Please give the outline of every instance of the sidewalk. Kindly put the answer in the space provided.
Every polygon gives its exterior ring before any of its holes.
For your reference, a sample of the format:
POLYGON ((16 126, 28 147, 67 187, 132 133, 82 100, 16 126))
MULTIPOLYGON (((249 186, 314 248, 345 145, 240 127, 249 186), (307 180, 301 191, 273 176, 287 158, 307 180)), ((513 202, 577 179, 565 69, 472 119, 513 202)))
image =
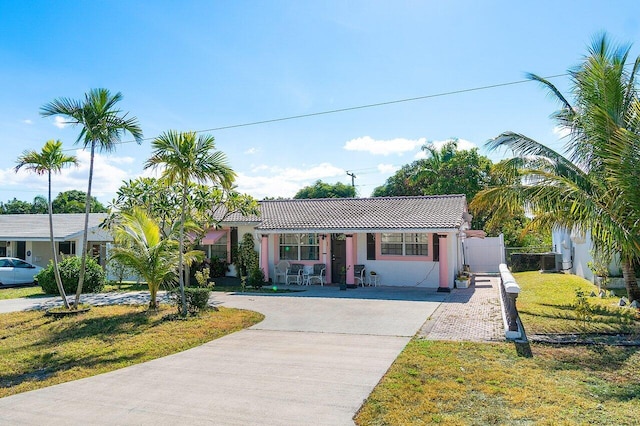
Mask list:
POLYGON ((499 296, 499 278, 486 275, 479 275, 474 278, 473 283, 468 289, 454 289, 429 320, 428 319, 419 332, 418 336, 431 340, 470 341, 480 342, 505 340, 499 296))

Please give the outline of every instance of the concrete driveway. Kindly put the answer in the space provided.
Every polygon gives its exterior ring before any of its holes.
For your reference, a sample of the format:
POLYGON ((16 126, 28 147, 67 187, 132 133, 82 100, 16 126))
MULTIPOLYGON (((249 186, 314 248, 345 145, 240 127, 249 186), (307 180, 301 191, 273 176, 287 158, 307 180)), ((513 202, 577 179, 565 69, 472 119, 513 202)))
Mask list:
POLYGON ((443 300, 444 296, 428 289, 362 288, 343 292, 334 287, 313 287, 304 292, 274 295, 241 295, 216 293, 213 300, 218 304, 263 312, 266 317, 264 321, 248 329, 226 336, 185 352, 89 378, 0 399, 0 424, 219 424, 242 425, 253 424, 276 425, 311 424, 342 425, 353 424, 352 417, 406 344, 443 300))

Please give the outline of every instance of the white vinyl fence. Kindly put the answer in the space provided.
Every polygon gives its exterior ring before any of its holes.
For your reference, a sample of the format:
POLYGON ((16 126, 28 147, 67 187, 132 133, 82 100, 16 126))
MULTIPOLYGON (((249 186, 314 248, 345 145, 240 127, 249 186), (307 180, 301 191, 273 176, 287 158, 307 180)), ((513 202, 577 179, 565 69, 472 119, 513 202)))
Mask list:
POLYGON ((462 240, 464 257, 464 263, 469 265, 471 272, 476 273, 498 273, 500 264, 505 262, 505 251, 503 235, 497 237, 475 238, 466 238, 462 240))

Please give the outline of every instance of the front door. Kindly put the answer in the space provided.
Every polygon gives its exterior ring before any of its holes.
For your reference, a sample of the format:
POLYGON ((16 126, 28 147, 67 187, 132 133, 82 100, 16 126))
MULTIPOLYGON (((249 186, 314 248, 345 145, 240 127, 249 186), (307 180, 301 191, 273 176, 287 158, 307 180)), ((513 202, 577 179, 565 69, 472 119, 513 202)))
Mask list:
POLYGON ((24 241, 17 241, 17 249, 15 257, 25 260, 26 258, 26 242, 24 241))
POLYGON ((332 271, 331 282, 334 283, 341 283, 341 276, 343 272, 346 267, 346 241, 344 238, 344 234, 332 234, 331 239, 331 252, 332 256, 331 263, 331 273, 332 271))

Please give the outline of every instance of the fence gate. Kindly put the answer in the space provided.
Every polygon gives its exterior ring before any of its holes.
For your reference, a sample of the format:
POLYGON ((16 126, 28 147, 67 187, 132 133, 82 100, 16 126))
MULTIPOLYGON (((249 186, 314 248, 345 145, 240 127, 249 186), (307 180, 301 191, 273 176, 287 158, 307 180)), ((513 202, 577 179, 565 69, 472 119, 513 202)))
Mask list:
POLYGON ((471 272, 476 273, 499 273, 498 265, 505 262, 505 251, 503 235, 497 237, 475 238, 464 238, 463 244, 464 263, 469 265, 471 272))

